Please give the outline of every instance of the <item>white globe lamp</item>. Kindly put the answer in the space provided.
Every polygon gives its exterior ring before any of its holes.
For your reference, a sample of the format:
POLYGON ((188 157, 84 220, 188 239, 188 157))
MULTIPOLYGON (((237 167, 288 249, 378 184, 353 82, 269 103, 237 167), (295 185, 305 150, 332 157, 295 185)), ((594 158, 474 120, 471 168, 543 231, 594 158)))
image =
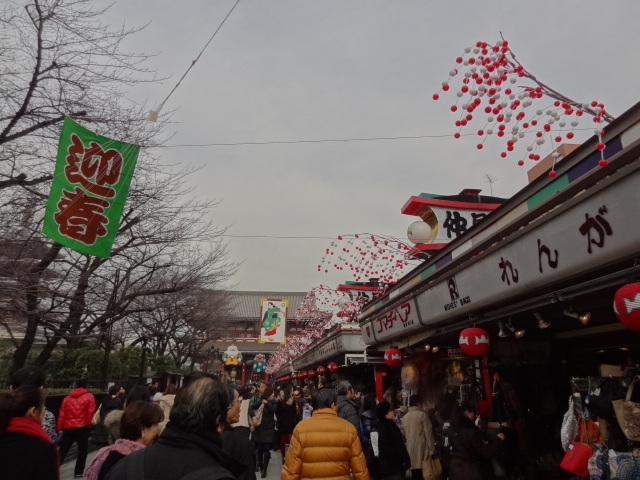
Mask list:
POLYGON ((343 296, 338 299, 337 303, 340 309, 344 310, 348 308, 352 303, 352 300, 347 296, 343 296))
POLYGON ((421 244, 428 243, 430 239, 431 233, 431 228, 425 221, 420 220, 410 224, 407 230, 407 236, 410 241, 415 244, 421 244))

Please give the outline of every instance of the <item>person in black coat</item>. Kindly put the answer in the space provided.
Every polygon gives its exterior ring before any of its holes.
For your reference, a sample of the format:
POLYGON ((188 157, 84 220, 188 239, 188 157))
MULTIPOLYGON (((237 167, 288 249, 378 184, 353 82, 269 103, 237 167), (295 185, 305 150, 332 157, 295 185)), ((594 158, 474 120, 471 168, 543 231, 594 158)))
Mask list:
POLYGON ((236 388, 230 384, 226 384, 229 394, 233 400, 228 410, 226 418, 224 422, 224 430, 221 432, 222 446, 223 451, 240 463, 246 465, 247 469, 237 477, 237 480, 255 480, 255 453, 253 445, 248 436, 243 430, 247 427, 232 427, 231 425, 238 422, 240 418, 241 404, 243 399, 236 388))
POLYGON ((376 405, 376 415, 379 423, 378 432, 379 437, 378 444, 379 454, 377 460, 378 471, 379 475, 382 480, 403 480, 407 469, 411 467, 411 461, 403 439, 402 433, 393 420, 394 413, 389 402, 384 400, 376 405))
POLYGON ((286 453, 286 446, 290 443, 293 431, 298 421, 297 405, 292 396, 292 389, 288 385, 281 393, 280 397, 277 402, 276 414, 277 422, 277 429, 279 437, 279 445, 282 456, 282 463, 284 464, 286 453))
POLYGON ((222 441, 219 433, 223 428, 222 424, 232 401, 226 389, 225 385, 209 377, 202 377, 193 381, 178 392, 170 414, 170 421, 156 442, 150 446, 132 453, 116 464, 109 473, 106 480, 149 480, 154 479, 179 480, 188 475, 190 479, 233 480, 244 472, 246 467, 227 455, 222 449, 222 441))
POLYGON ((261 473, 261 478, 265 478, 267 469, 270 459, 270 451, 277 439, 276 432, 275 416, 274 415, 277 408, 277 402, 274 397, 274 388, 268 384, 261 396, 260 403, 249 406, 249 416, 253 421, 253 425, 250 427, 252 431, 252 439, 254 442, 257 453, 257 463, 261 473), (261 404, 263 409, 260 423, 256 425, 256 419, 255 414, 259 409, 261 404))
POLYGON ((485 442, 481 432, 475 424, 475 409, 469 404, 464 404, 453 414, 450 438, 452 448, 449 475, 449 480, 485 480, 493 478, 488 468, 487 460, 501 453, 503 448, 504 434, 499 433, 493 442, 485 442))
POLYGON ((363 452, 367 460, 367 469, 372 480, 378 480, 377 469, 377 458, 374 453, 371 440, 371 434, 373 431, 377 435, 379 428, 379 422, 377 418, 375 410, 376 406, 376 395, 372 392, 364 394, 363 403, 363 412, 360 417, 361 433, 360 431, 363 452))
POLYGON ((15 389, 11 393, 0 393, 0 478, 15 480, 57 480, 59 475, 59 469, 57 449, 50 437, 44 430, 41 424, 45 412, 44 405, 45 396, 42 389, 28 384, 15 389))

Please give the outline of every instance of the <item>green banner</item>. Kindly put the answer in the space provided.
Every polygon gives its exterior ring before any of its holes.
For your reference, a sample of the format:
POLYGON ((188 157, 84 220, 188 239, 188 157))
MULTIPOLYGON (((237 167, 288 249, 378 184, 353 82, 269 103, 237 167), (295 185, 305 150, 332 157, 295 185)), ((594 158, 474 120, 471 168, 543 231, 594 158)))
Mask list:
POLYGON ((139 152, 140 146, 117 141, 98 135, 81 126, 69 118, 65 118, 60 137, 55 172, 50 194, 46 207, 43 232, 48 237, 63 245, 79 252, 100 257, 109 257, 116 236, 139 152))

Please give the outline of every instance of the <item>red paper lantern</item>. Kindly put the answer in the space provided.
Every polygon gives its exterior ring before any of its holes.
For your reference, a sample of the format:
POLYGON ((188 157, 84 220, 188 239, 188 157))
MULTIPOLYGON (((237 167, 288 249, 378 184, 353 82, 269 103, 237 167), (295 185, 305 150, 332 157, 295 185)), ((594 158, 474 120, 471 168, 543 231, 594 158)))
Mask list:
POLYGON ((384 358, 385 364, 390 367, 400 367, 402 364, 402 354, 401 350, 400 350, 395 347, 392 347, 385 351, 384 358))
POLYGON ((315 377, 316 375, 316 371, 312 369, 307 371, 308 377, 315 377))
POLYGON ((307 371, 300 371, 298 374, 298 378, 306 378, 307 376, 307 371))
POLYGON ((459 346, 464 353, 471 356, 479 356, 486 355, 489 351, 490 345, 488 332, 480 328, 474 327, 465 329, 459 334, 459 346))
POLYGON ((626 285, 617 290, 614 297, 613 307, 617 317, 626 327, 635 331, 640 331, 640 282, 634 282, 626 285))
POLYGON ((333 373, 337 372, 339 368, 338 364, 334 362, 330 362, 327 367, 327 368, 329 371, 329 372, 333 373))
POLYGON ((293 379, 297 379, 298 378, 298 374, 297 372, 293 372, 291 375, 292 380, 293 379))
POLYGON ((318 366, 316 370, 318 375, 324 375, 326 371, 325 367, 321 365, 322 366, 318 366))

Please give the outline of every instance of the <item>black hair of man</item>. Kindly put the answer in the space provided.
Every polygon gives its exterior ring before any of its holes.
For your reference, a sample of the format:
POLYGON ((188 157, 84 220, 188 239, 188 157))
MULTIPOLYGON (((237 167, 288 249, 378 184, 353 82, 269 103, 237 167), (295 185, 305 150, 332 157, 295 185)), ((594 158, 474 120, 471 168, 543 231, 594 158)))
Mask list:
POLYGON ((110 388, 109 386, 108 393, 109 395, 114 396, 118 395, 119 391, 119 386, 113 385, 110 388))
POLYGON ((421 400, 420 396, 416 394, 414 394, 410 396, 409 401, 409 406, 418 406, 422 403, 421 400))
POLYGON ((342 380, 338 383, 337 388, 337 394, 340 395, 344 396, 353 388, 350 382, 346 380, 342 380))
POLYGON ((10 384, 13 389, 16 389, 24 385, 26 385, 43 388, 46 376, 44 370, 36 366, 26 366, 15 371, 10 378, 10 384))
POLYGON ((216 432, 218 425, 226 416, 228 407, 230 403, 229 393, 225 385, 209 377, 204 377, 195 380, 180 390, 176 396, 169 418, 172 424, 184 431, 194 433, 201 431, 216 432))
POLYGON ((323 408, 331 408, 332 404, 337 404, 337 395, 335 391, 331 389, 325 388, 321 388, 312 398, 312 404, 315 410, 323 408))
POLYGON ((87 386, 87 379, 83 378, 80 378, 75 381, 76 388, 86 388, 87 386))

